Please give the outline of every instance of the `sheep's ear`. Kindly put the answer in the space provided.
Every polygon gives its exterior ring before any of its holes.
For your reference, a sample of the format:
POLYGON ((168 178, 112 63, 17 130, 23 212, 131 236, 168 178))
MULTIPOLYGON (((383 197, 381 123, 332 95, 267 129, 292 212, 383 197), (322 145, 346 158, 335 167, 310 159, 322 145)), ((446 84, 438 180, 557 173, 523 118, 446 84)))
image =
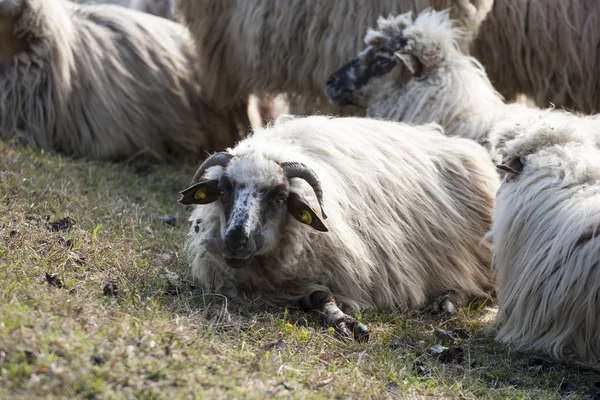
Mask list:
POLYGON ((325 232, 329 231, 317 214, 303 198, 299 194, 293 193, 289 193, 287 204, 288 211, 294 218, 303 223, 310 226, 318 231, 325 232))
POLYGON ((422 71, 422 65, 418 58, 411 54, 404 53, 400 52, 396 52, 395 57, 402 63, 403 63, 413 76, 420 76, 422 71))
POLYGON ((501 164, 497 165, 497 168, 506 172, 515 174, 519 174, 524 170, 524 165, 521 158, 517 157, 508 157, 503 159, 501 164))
POLYGON ((180 192, 182 196, 178 201, 183 205, 200 204, 208 204, 214 202, 219 198, 220 192, 218 185, 218 180, 209 180, 200 182, 180 192))

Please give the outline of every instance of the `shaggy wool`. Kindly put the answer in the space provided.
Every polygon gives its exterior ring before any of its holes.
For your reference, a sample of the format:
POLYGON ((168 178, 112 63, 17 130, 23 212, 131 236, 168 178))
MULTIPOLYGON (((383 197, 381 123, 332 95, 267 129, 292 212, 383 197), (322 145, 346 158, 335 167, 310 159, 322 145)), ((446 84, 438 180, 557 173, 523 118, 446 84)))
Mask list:
MULTIPOLYGON (((324 290, 353 310, 371 308, 408 310, 423 305, 428 297, 454 290, 468 297, 482 295, 494 287, 490 266, 490 244, 482 238, 491 227, 496 190, 500 182, 486 150, 469 140, 444 136, 438 124, 431 124, 415 127, 393 122, 362 118, 331 118, 314 116, 294 119, 286 117, 267 129, 259 130, 228 151, 235 157, 224 170, 220 165, 208 169, 204 178, 217 180, 223 173, 246 187, 266 188, 281 173, 277 163, 291 161, 302 162, 316 172, 322 184, 329 233, 318 232, 288 216, 282 223, 276 245, 267 253, 256 256, 248 267, 237 269, 227 267, 218 245, 227 226, 220 202, 196 206, 190 218, 192 224, 185 246, 195 276, 202 286, 233 296, 258 296, 276 302, 304 299, 314 291, 324 290)), ((291 180, 291 191, 300 194, 317 208, 315 195, 308 184, 301 180, 291 180)))

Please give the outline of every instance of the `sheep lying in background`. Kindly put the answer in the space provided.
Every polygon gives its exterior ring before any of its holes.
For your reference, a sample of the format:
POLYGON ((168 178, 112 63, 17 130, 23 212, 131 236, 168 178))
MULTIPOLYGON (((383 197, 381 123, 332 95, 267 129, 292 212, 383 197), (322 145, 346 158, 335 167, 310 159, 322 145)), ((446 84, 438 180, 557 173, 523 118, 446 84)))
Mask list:
POLYGON ((175 13, 179 19, 188 25, 194 37, 206 74, 202 84, 219 109, 245 102, 250 94, 265 95, 287 94, 290 98, 290 112, 297 114, 311 114, 316 111, 326 114, 355 114, 363 111, 352 107, 339 108, 329 105, 322 89, 330 72, 339 67, 358 52, 365 31, 382 14, 412 10, 418 11, 430 6, 440 9, 452 7, 452 17, 469 32, 475 32, 492 5, 493 0, 403 0, 357 0, 343 1, 303 0, 281 1, 259 0, 175 0, 175 13))
POLYGON ((484 21, 472 46, 471 51, 482 63, 495 87, 508 99, 513 100, 517 94, 523 93, 534 98, 538 106, 547 108, 550 104, 587 113, 600 113, 600 75, 598 67, 600 63, 600 8, 596 1, 568 0, 549 0, 539 1, 503 0, 496 2, 484 21))
POLYGON ((533 113, 532 109, 519 104, 506 105, 490 83, 481 64, 475 58, 462 54, 457 44, 462 32, 452 24, 447 11, 425 10, 414 19, 411 12, 379 19, 377 30, 370 29, 365 36, 367 47, 354 59, 332 74, 327 82, 326 91, 330 101, 338 105, 351 104, 366 108, 368 116, 385 118, 418 124, 436 121, 443 126, 447 134, 473 139, 486 147, 489 133, 495 124, 513 114, 523 117, 526 113, 533 113))
POLYGON ((515 345, 516 349, 543 352, 558 359, 574 361, 600 370, 600 257, 600 153, 594 145, 593 136, 582 131, 577 121, 551 117, 521 125, 517 131, 507 130, 501 168, 507 173, 498 193, 493 229, 490 234, 494 248, 493 263, 498 279, 499 310, 494 323, 498 331, 497 340, 515 345))
MULTIPOLYGON (((490 82, 483 67, 476 59, 461 52, 457 45, 462 32, 452 24, 447 11, 425 10, 415 18, 410 13, 378 19, 378 30, 369 30, 365 37, 367 47, 354 59, 331 75, 326 86, 326 91, 331 101, 338 105, 351 104, 367 108, 367 116, 386 118, 416 124, 434 122, 440 123, 448 134, 473 139, 490 149, 489 139, 498 123, 516 125, 525 120, 541 118, 551 112, 520 104, 505 104, 490 82)), ((553 109, 552 115, 561 114, 564 119, 584 119, 588 118, 553 109)), ((496 153, 502 150, 500 146, 490 150, 496 153)))
POLYGON ((274 302, 300 302, 323 313, 329 324, 347 336, 351 331, 358 338, 367 333, 366 328, 337 308, 336 299, 355 311, 371 308, 408 310, 419 307, 438 295, 439 310, 452 312, 464 297, 483 295, 494 286, 491 278, 489 244, 483 239, 490 227, 496 189, 499 183, 496 171, 484 149, 471 141, 444 136, 436 123, 413 128, 403 124, 360 118, 331 118, 315 116, 278 122, 274 126, 257 132, 228 151, 212 155, 201 165, 180 202, 184 204, 198 204, 191 216, 192 226, 186 242, 186 251, 193 266, 193 273, 203 286, 230 295, 257 295, 274 302))
MULTIPOLYGON (((202 157, 204 151, 222 150, 239 139, 240 128, 225 113, 217 113, 204 99, 195 70, 196 59, 191 39, 185 27, 164 19, 111 5, 81 5, 59 0, 0 0, 0 30, 3 44, 0 49, 0 138, 20 136, 30 143, 77 157, 116 160, 141 155, 150 160, 167 161, 202 157)), ((248 126, 242 120, 239 125, 248 126)))

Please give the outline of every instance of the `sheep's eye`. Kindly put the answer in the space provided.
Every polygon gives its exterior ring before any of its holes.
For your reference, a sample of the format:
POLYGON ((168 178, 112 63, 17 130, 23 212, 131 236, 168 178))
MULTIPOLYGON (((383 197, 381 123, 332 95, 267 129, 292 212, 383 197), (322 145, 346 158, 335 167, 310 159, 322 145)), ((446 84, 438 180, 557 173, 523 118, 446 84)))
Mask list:
POLYGON ((287 199, 286 198, 285 196, 279 196, 275 198, 275 201, 276 203, 281 205, 285 203, 287 199))

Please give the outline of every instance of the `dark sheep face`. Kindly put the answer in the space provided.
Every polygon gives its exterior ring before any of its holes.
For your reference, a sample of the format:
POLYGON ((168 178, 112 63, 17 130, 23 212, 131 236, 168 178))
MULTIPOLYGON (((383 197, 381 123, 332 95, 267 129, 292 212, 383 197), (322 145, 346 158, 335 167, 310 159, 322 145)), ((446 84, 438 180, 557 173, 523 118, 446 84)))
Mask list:
POLYGON ((339 106, 352 105, 367 108, 375 98, 379 95, 386 85, 395 85, 410 78, 400 59, 398 51, 405 45, 405 40, 401 38, 384 40, 380 38, 372 43, 355 58, 332 74, 326 84, 326 93, 331 103, 339 106))
POLYGON ((260 186, 259 185, 239 183, 227 175, 223 175, 219 181, 220 195, 220 202, 223 208, 225 229, 223 233, 222 254, 227 264, 233 268, 240 268, 246 266, 256 254, 268 253, 275 248, 280 229, 285 218, 289 193, 289 183, 282 178, 277 184, 260 186))

